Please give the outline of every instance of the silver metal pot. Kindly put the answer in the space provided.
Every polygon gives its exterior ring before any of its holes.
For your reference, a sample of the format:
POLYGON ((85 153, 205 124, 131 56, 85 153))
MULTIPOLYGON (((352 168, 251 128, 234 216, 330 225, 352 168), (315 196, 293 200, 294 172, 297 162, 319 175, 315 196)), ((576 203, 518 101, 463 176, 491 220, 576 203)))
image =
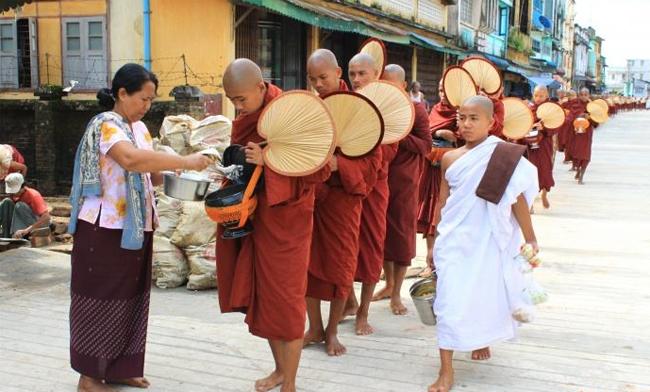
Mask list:
POLYGON ((168 196, 174 198, 187 201, 198 201, 203 200, 207 193, 211 182, 206 180, 196 180, 187 178, 183 178, 171 172, 164 172, 163 175, 164 193, 168 196))
POLYGON ((435 287, 436 278, 435 274, 431 277, 422 279, 415 282, 411 287, 409 291, 417 312, 422 323, 426 325, 436 325, 437 320, 433 310, 433 304, 436 296, 435 287), (414 295, 424 286, 428 288, 433 288, 433 292, 427 295, 421 296, 414 295))

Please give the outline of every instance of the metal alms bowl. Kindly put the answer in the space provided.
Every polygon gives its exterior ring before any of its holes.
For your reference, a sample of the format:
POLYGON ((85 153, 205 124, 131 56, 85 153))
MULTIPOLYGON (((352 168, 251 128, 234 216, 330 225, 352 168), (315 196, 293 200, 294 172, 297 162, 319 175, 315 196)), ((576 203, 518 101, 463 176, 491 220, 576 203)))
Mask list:
POLYGON ((210 181, 204 180, 196 180, 187 178, 183 178, 171 172, 164 172, 163 177, 164 193, 168 196, 177 199, 188 201, 202 201, 207 193, 210 181))

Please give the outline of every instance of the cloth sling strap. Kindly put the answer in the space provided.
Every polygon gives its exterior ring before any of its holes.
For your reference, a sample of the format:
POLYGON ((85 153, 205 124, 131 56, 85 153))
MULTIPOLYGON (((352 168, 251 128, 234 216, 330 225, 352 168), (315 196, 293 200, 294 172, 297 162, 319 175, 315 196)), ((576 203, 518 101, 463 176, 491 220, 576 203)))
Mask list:
POLYGON ((510 180, 519 161, 526 150, 525 146, 500 141, 497 145, 491 156, 484 174, 477 188, 476 193, 477 196, 491 203, 498 204, 503 196, 510 180))

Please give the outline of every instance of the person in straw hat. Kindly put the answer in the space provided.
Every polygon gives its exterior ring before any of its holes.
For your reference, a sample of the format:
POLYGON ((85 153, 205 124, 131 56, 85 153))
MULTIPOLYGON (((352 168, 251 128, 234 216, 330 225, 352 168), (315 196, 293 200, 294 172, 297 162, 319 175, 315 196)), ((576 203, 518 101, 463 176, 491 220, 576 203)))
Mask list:
MULTIPOLYGON (((351 159, 338 153, 333 156, 330 165, 333 174, 325 183, 317 185, 314 218, 314 222, 307 290, 307 309, 309 320, 309 329, 305 334, 304 345, 325 342, 326 353, 331 356, 340 356, 346 352, 346 348, 338 339, 338 325, 342 318, 347 298, 353 290, 353 283, 359 249, 359 230, 363 201, 374 184, 381 162, 381 150, 376 146, 373 152, 361 158, 351 159), (324 328, 321 311, 321 300, 330 302, 329 318, 326 329, 324 328)), ((320 96, 347 90, 347 86, 341 78, 341 70, 334 54, 326 49, 318 49, 308 58, 307 69, 310 83, 320 96)))
MULTIPOLYGON (((390 296, 392 313, 396 315, 405 315, 408 311, 401 300, 401 288, 407 270, 416 254, 416 243, 418 188, 420 175, 422 171, 425 157, 431 150, 432 141, 427 112, 424 103, 414 103, 415 119, 413 126, 409 134, 399 142, 399 146, 397 154, 390 164, 388 177, 389 193, 389 199, 387 213, 387 225, 384 253, 384 270, 386 281, 386 287, 378 293, 377 297, 390 296)), ((392 82, 406 90, 405 70, 397 64, 390 64, 385 67, 383 79, 392 82)))
MULTIPOLYGON (((276 367, 268 376, 256 381, 255 391, 268 391, 281 385, 281 392, 291 392, 296 390, 296 377, 302 349, 306 311, 305 299, 310 246, 312 234, 315 185, 326 180, 330 174, 330 167, 326 166, 313 174, 302 177, 288 177, 275 172, 268 167, 264 168, 264 184, 257 192, 258 203, 255 211, 254 230, 250 235, 239 239, 222 239, 223 227, 219 225, 217 236, 216 253, 219 303, 221 312, 244 311, 250 332, 254 335, 268 340, 276 367)), ((233 61, 226 69, 223 79, 225 93, 239 113, 232 125, 231 143, 246 146, 246 161, 263 167, 265 163, 260 145, 265 139, 258 133, 257 123, 264 107, 283 91, 272 84, 264 82, 259 66, 248 59, 241 58, 233 61)))
POLYGON ((525 159, 521 159, 524 147, 502 142, 498 137, 488 135, 493 122, 493 102, 485 96, 474 96, 467 99, 459 109, 459 129, 466 142, 464 146, 446 153, 442 159, 443 178, 437 210, 439 210, 433 260, 438 276, 434 310, 437 317, 437 331, 441 365, 438 379, 429 387, 428 392, 447 392, 452 388, 454 381, 453 356, 455 351, 472 351, 472 359, 483 360, 490 358, 490 344, 515 337, 516 324, 513 316, 514 308, 508 295, 507 284, 508 277, 503 266, 518 254, 522 242, 520 230, 526 243, 530 244, 536 253, 538 248, 529 210, 538 189, 535 167, 525 159), (511 178, 503 177, 503 171, 488 170, 488 163, 496 153, 495 159, 513 169, 511 178), (488 178, 484 184, 484 176, 488 178))
POLYGON ((23 156, 14 146, 7 144, 0 144, 0 181, 4 179, 9 173, 20 173, 24 178, 27 174, 27 167, 23 156))

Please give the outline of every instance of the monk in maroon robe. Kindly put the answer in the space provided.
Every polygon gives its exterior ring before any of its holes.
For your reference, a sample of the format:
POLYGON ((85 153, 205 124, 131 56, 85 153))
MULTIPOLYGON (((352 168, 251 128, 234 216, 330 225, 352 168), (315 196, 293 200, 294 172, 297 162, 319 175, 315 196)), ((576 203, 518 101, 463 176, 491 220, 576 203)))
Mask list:
POLYGON ((572 154, 574 146, 575 132, 573 125, 573 122, 576 117, 576 112, 582 110, 575 90, 569 90, 567 97, 567 101, 562 105, 567 115, 567 128, 565 144, 565 151, 564 163, 571 163, 572 165, 571 171, 576 169, 573 166, 573 161, 572 154))
MULTIPOLYGON (((303 341, 306 310, 305 298, 310 245, 312 235, 315 185, 324 181, 329 177, 330 171, 328 166, 311 175, 303 177, 289 177, 276 173, 268 167, 264 167, 264 186, 257 191, 258 203, 253 220, 254 231, 247 236, 239 239, 222 239, 223 227, 219 226, 216 248, 220 308, 222 312, 244 311, 247 315, 245 319, 251 333, 268 340, 275 360, 275 369, 268 377, 258 380, 255 385, 256 391, 268 391, 280 385, 283 392, 296 391, 295 382, 303 341)), ((226 94, 240 114, 233 123, 231 143, 245 145, 247 162, 264 166, 262 150, 259 144, 264 140, 257 131, 257 121, 264 106, 282 93, 279 88, 263 82, 261 71, 258 66, 248 59, 238 59, 229 65, 224 74, 223 83, 226 94)))
MULTIPOLYGON (((367 321, 367 313, 376 283, 380 277, 384 256, 384 245, 386 230, 386 215, 388 204, 389 193, 387 176, 389 165, 397 153, 398 143, 380 145, 381 160, 377 173, 376 181, 368 195, 363 201, 359 237, 359 248, 357 269, 355 273, 355 280, 362 282, 361 305, 358 304, 355 293, 352 292, 348 299, 345 315, 356 315, 355 331, 359 335, 366 335, 373 332, 367 321)), ((357 54, 350 60, 348 74, 354 90, 359 90, 377 79, 378 75, 373 58, 365 54, 357 54)))
MULTIPOLYGON (((539 187, 540 188, 542 201, 544 208, 549 208, 548 193, 555 184, 553 176, 553 137, 557 132, 559 128, 555 129, 546 128, 537 116, 536 119, 535 127, 539 133, 536 140, 524 139, 522 140, 528 140, 526 155, 527 159, 537 167, 539 187)), ((548 90, 546 86, 539 85, 534 89, 533 96, 533 102, 529 106, 532 112, 535 113, 539 105, 549 101, 548 90)))
MULTIPOLYGON (((337 335, 339 322, 342 318, 346 302, 352 291, 359 250, 359 231, 363 200, 374 185, 381 161, 381 153, 378 147, 373 152, 361 158, 351 159, 337 152, 330 163, 332 175, 326 182, 317 186, 307 293, 307 310, 309 318, 309 329, 305 334, 304 345, 325 342, 327 354, 331 356, 343 355, 347 350, 340 342, 337 335), (328 328, 324 328, 321 310, 321 300, 330 301, 328 328)), ((325 49, 319 49, 310 56, 307 65, 308 76, 311 85, 321 97, 339 91, 347 91, 347 85, 340 79, 342 71, 333 53, 325 49)))
POLYGON ((574 133, 574 142, 572 154, 573 164, 576 169, 576 174, 575 178, 579 184, 584 184, 583 178, 587 167, 591 159, 591 153, 594 129, 599 124, 590 119, 590 118, 586 108, 588 103, 590 102, 590 91, 586 88, 580 89, 578 105, 577 103, 574 110, 574 118, 582 117, 588 120, 590 124, 584 133, 574 133))
POLYGON ((493 116, 494 122, 492 126, 489 131, 490 135, 496 136, 505 140, 503 133, 503 128, 505 112, 505 108, 503 104, 503 85, 496 93, 488 96, 492 100, 494 107, 494 112, 493 116))
MULTIPOLYGON (((387 286, 374 295, 374 299, 391 298, 390 308, 395 315, 404 315, 407 311, 401 300, 401 287, 407 270, 416 254, 417 213, 419 180, 426 155, 430 153, 432 140, 426 109, 422 103, 415 103, 415 121, 411 131, 399 144, 397 154, 389 166, 388 179, 389 197, 387 213, 386 232, 383 267, 387 286)), ((405 78, 405 72, 401 66, 394 64, 389 64, 385 69, 383 78, 396 84, 405 89, 407 85, 405 78)), ((364 273, 360 266, 357 278, 367 284, 378 283, 379 277, 364 273)))

